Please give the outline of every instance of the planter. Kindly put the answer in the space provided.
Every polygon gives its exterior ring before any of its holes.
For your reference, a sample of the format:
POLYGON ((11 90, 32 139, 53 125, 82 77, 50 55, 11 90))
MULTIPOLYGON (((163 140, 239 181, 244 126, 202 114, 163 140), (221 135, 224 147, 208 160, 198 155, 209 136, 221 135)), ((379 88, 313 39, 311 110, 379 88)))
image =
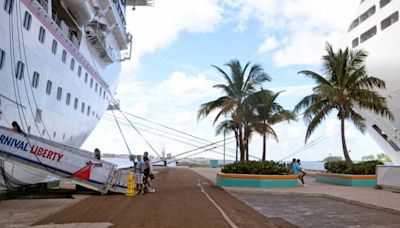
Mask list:
POLYGON ((298 182, 297 175, 265 175, 243 174, 233 174, 217 173, 217 186, 221 187, 225 186, 226 187, 299 187, 298 182))
POLYGON ((348 186, 367 187, 371 187, 376 186, 376 175, 357 175, 345 174, 325 173, 318 173, 314 175, 317 182, 322 182, 335 184, 340 185, 348 186))

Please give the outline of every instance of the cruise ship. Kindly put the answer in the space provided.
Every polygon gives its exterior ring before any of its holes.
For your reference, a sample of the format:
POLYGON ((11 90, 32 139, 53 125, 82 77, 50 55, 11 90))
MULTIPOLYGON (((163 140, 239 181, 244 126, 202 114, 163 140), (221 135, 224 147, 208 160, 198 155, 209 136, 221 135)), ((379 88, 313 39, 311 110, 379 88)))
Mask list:
POLYGON ((400 165, 400 63, 400 23, 399 18, 400 4, 400 0, 362 0, 354 19, 350 24, 348 31, 342 43, 342 47, 348 47, 356 49, 360 48, 368 52, 366 63, 368 74, 380 78, 386 82, 386 90, 379 91, 383 96, 387 98, 388 106, 396 118, 394 122, 380 117, 373 113, 360 110, 362 114, 367 120, 367 131, 389 157, 395 165, 400 165))
MULTIPOLYGON (((18 122, 23 132, 78 149, 83 144, 100 120, 102 115, 113 102, 113 98, 119 81, 121 62, 130 58, 132 37, 126 30, 126 8, 133 9, 137 6, 151 5, 154 1, 148 0, 0 0, 0 29, 2 34, 0 38, 0 126, 10 128, 13 121, 18 122)), ((49 181, 49 177, 5 161, 0 160, 0 188, 9 186, 49 181)))

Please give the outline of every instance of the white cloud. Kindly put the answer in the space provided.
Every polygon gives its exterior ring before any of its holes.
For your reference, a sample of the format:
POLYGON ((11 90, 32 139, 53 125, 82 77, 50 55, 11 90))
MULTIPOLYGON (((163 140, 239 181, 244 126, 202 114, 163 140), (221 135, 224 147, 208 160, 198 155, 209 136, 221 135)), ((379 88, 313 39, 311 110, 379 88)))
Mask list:
POLYGON ((180 0, 171 0, 167 1, 156 1, 155 5, 151 7, 137 7, 135 11, 127 11, 127 30, 133 34, 133 59, 128 67, 137 67, 139 60, 142 55, 156 51, 156 50, 165 48, 175 41, 181 32, 202 33, 214 31, 222 19, 222 9, 215 0, 198 0, 194 1, 180 0))
POLYGON ((258 51, 260 53, 265 53, 269 51, 274 50, 278 45, 278 44, 277 40, 273 37, 269 37, 259 46, 258 51))
POLYGON ((262 25, 262 31, 265 36, 265 40, 261 47, 268 43, 272 36, 278 41, 272 48, 276 50, 273 54, 273 59, 276 66, 285 66, 297 64, 318 64, 323 52, 325 41, 335 44, 340 41, 338 38, 342 36, 345 32, 354 15, 355 10, 358 5, 358 1, 338 0, 284 0, 276 1, 254 0, 230 0, 225 3, 240 10, 237 17, 239 27, 244 28, 247 21, 254 19, 258 20, 262 25), (337 15, 340 11, 340 16, 337 15))

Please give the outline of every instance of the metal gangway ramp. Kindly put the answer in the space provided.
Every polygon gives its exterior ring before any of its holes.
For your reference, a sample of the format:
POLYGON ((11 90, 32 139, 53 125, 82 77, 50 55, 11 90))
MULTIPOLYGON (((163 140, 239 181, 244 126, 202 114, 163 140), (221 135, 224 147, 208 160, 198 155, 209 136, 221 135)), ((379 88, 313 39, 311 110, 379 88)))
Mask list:
POLYGON ((58 178, 62 180, 69 180, 76 184, 105 194, 109 191, 122 193, 126 193, 127 189, 127 176, 130 170, 118 170, 116 165, 112 163, 97 159, 90 152, 61 144, 29 134, 13 132, 12 130, 0 126, 0 159, 22 166, 36 172, 47 174, 58 178))

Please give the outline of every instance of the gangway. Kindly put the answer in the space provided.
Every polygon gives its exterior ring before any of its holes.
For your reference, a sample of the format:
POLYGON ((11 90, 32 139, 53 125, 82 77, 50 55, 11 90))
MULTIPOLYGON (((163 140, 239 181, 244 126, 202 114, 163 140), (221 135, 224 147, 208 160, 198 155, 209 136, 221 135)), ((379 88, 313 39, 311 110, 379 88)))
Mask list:
POLYGON ((58 178, 62 180, 69 180, 76 184, 99 192, 104 194, 109 191, 122 193, 126 193, 127 189, 127 176, 130 170, 118 170, 115 164, 101 160, 96 159, 90 152, 61 144, 29 134, 13 132, 12 130, 0 126, 0 159, 25 167, 35 172, 44 173, 58 178))

